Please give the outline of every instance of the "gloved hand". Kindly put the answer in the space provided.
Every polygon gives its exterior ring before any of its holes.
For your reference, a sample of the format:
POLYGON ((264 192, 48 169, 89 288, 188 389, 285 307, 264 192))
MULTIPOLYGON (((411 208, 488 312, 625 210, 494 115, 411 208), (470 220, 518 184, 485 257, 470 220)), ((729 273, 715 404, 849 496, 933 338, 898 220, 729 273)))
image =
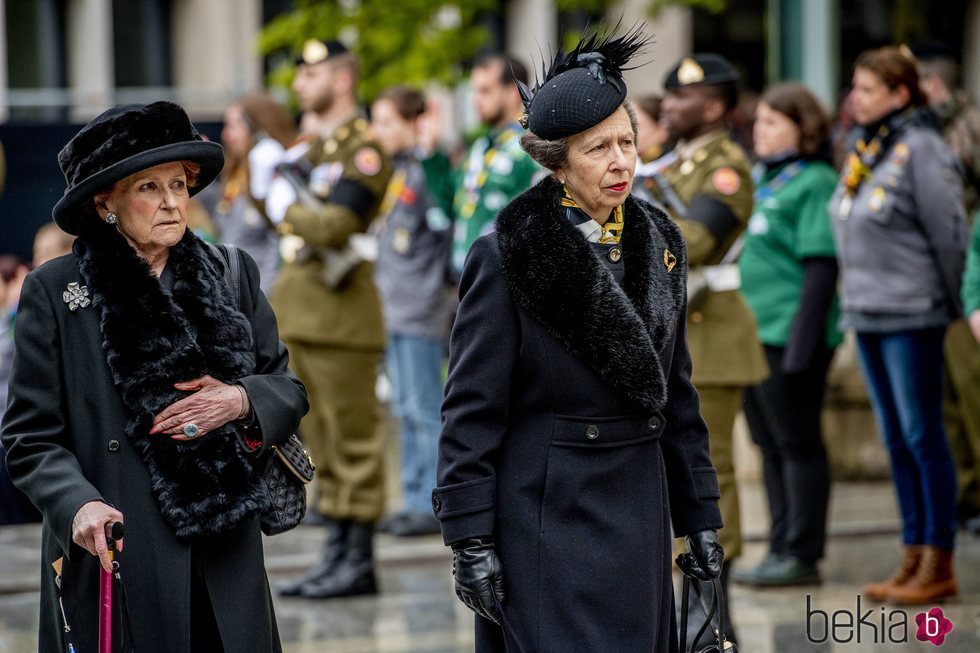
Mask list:
POLYGON ((688 553, 679 555, 676 562, 681 571, 691 577, 706 581, 716 578, 721 574, 724 557, 724 551, 718 539, 717 532, 711 528, 690 534, 687 538, 688 553))
POLYGON ((474 538, 463 540, 453 544, 453 574, 455 581, 455 591, 460 600, 478 615, 500 625, 501 617, 498 604, 504 601, 502 566, 493 548, 493 541, 489 538, 474 538))

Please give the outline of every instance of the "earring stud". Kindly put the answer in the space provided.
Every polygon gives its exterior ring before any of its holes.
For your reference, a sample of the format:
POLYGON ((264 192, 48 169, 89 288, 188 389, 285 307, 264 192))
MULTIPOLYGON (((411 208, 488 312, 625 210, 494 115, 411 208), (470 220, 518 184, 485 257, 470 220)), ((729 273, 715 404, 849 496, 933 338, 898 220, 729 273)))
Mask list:
POLYGON ((117 215, 110 211, 105 213, 104 222, 111 225, 118 223, 117 222, 117 215))

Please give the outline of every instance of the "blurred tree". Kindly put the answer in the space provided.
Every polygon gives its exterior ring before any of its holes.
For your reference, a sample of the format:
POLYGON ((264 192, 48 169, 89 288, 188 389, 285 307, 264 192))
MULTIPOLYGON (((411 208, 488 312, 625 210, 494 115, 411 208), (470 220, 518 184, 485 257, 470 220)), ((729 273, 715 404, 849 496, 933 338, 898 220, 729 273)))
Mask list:
POLYGON ((661 10, 667 6, 672 5, 687 7, 694 9, 702 9, 713 14, 717 14, 722 12, 727 8, 729 0, 650 0, 649 10, 651 16, 656 16, 661 10))
POLYGON ((480 12, 495 9, 499 3, 494 0, 297 0, 294 9, 279 15, 263 28, 258 37, 258 48, 263 55, 279 59, 267 78, 271 86, 288 87, 295 73, 294 57, 307 39, 340 40, 353 49, 361 61, 360 93, 364 101, 370 101, 385 87, 395 84, 416 84, 421 86, 432 80, 452 86, 462 74, 460 63, 472 57, 486 40, 487 33, 478 20, 480 12))

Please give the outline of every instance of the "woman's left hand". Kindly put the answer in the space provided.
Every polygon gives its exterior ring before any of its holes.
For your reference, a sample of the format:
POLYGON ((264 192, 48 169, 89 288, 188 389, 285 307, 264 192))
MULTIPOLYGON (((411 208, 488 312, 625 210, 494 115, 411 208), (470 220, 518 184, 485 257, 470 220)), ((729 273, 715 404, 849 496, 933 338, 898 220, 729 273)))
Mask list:
POLYGON ((177 390, 193 392, 193 394, 170 405, 154 417, 154 422, 149 434, 166 434, 179 441, 188 441, 201 437, 238 417, 242 408, 242 395, 235 386, 225 384, 210 376, 206 375, 197 379, 174 384, 177 390), (198 433, 195 437, 189 437, 183 431, 184 427, 189 424, 197 425, 198 433))

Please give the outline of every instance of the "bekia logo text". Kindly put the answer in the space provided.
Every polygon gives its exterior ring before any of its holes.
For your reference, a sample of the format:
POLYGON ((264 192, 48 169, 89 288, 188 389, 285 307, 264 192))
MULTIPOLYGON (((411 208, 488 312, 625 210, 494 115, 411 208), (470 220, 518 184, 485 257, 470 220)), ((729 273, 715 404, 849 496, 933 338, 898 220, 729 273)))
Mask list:
MULTIPOLYGON (((811 643, 823 643, 829 640, 842 644, 853 643, 900 644, 909 642, 909 614, 903 610, 887 608, 883 606, 862 609, 862 596, 856 595, 855 611, 841 609, 830 612, 814 607, 812 597, 809 593, 806 597, 806 638, 811 643)), ((953 629, 953 624, 944 614, 941 608, 935 607, 927 611, 916 614, 914 618, 915 640, 927 642, 940 647, 953 629)))

